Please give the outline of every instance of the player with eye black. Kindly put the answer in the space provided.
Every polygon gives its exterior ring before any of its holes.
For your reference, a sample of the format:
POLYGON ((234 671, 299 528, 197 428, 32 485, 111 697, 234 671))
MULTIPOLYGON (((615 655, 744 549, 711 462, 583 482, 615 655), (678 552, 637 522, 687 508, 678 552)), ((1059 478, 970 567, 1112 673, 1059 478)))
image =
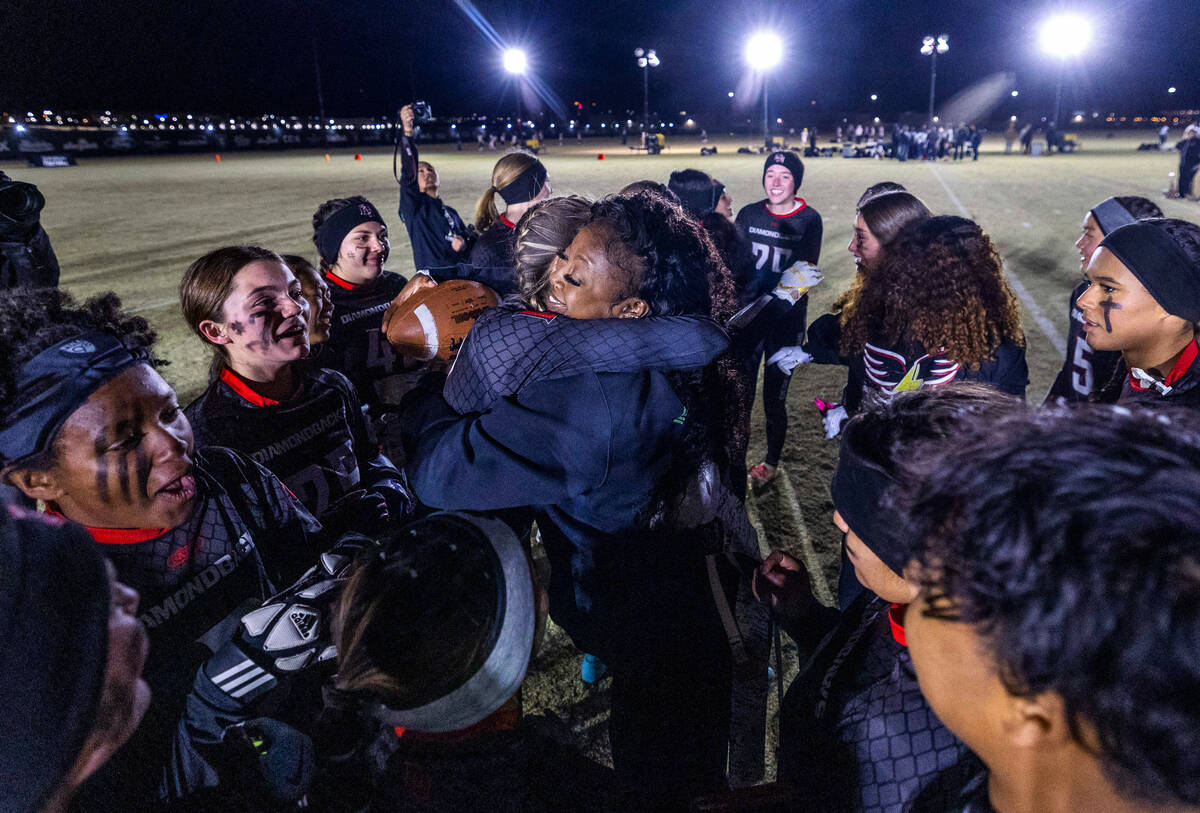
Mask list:
POLYGON ((126 767, 136 774, 139 750, 156 748, 164 726, 173 725, 199 664, 231 634, 226 622, 246 601, 262 601, 293 582, 327 548, 330 540, 303 505, 264 467, 234 451, 217 447, 196 450, 189 424, 171 388, 156 371, 151 349, 154 337, 144 320, 121 313, 119 300, 111 293, 80 306, 54 288, 6 293, 0 301, 0 478, 53 512, 84 526, 117 570, 117 577, 142 595, 138 617, 148 630, 153 651, 145 675, 156 697, 143 728, 124 752, 130 754, 126 767))
POLYGON ((1090 286, 1076 299, 1083 316, 1083 331, 1089 346, 1095 350, 1121 352, 1116 374, 1094 398, 1105 403, 1141 403, 1152 406, 1200 406, 1200 367, 1196 337, 1200 316, 1200 226, 1177 218, 1155 218, 1124 225, 1107 235, 1094 253, 1085 273, 1090 286))
MULTIPOLYGON (((1085 278, 1072 291, 1069 301, 1069 324, 1065 362, 1047 395, 1047 401, 1064 400, 1068 402, 1086 401, 1090 395, 1105 386, 1111 379, 1119 360, 1119 352, 1093 350, 1087 342, 1083 314, 1077 301, 1090 285, 1085 278)), ((1164 217, 1158 205, 1143 197, 1131 196, 1119 196, 1106 199, 1089 211, 1084 219, 1079 237, 1074 244, 1080 255, 1080 271, 1085 274, 1089 263, 1103 239, 1115 229, 1142 219, 1164 217)))
POLYGON ((190 264, 180 285, 182 310, 191 329, 213 350, 214 362, 209 388, 185 410, 198 445, 234 448, 271 469, 326 527, 372 532, 387 519, 400 520, 411 510, 412 501, 399 472, 373 443, 356 391, 342 373, 305 363, 310 350, 309 308, 299 280, 275 252, 255 246, 235 246, 214 250, 190 264))
MULTIPOLYGON (((735 220, 749 238, 756 262, 757 281, 755 297, 776 287, 783 271, 799 261, 817 264, 820 256, 823 228, 820 214, 795 194, 803 180, 804 166, 797 153, 781 150, 767 155, 762 181, 767 198, 742 207, 735 220)), ((800 347, 806 324, 807 296, 803 296, 786 314, 778 319, 763 342, 762 353, 768 360, 763 375, 763 402, 766 421, 767 450, 764 461, 750 469, 751 483, 762 485, 773 479, 781 456, 787 429, 786 398, 792 370, 801 357, 800 347)))

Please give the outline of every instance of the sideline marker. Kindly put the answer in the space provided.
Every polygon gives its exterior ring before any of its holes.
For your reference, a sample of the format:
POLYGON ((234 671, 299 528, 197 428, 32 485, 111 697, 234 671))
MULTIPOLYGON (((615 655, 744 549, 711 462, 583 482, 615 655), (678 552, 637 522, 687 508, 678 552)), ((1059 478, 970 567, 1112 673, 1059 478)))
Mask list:
POLYGON ((362 155, 357 153, 354 156, 354 160, 357 161, 361 161, 362 159, 362 155))
POLYGON ((221 154, 217 153, 214 157, 215 157, 215 162, 220 163, 222 159, 221 154))

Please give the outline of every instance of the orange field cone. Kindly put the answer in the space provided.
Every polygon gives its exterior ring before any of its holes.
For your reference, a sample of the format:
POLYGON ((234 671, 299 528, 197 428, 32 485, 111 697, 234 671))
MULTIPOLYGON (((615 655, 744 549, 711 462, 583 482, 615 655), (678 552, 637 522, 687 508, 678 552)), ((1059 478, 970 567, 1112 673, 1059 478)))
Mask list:
POLYGON ((600 152, 597 156, 597 160, 605 160, 605 154, 600 152))
POLYGON ((331 161, 331 157, 330 154, 326 153, 325 155, 324 153, 324 159, 327 163, 331 161))
POLYGON ((356 153, 354 156, 354 160, 357 161, 361 161, 362 159, 362 155, 356 153))
POLYGON ((219 154, 215 154, 215 161, 219 163, 221 162, 221 155, 218 153, 219 154))

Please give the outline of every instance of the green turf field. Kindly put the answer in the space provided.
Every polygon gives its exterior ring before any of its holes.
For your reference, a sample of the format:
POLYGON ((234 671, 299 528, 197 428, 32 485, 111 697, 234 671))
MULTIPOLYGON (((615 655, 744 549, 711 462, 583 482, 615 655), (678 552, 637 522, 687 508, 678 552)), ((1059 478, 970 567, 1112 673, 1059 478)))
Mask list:
MULTIPOLYGON (((202 389, 210 355, 181 321, 175 287, 189 262, 211 249, 234 243, 259 243, 279 251, 313 255, 310 218, 317 205, 329 197, 365 194, 384 212, 395 213, 398 197, 390 151, 378 150, 355 162, 352 152, 334 153, 328 163, 322 153, 226 153, 219 164, 210 156, 86 159, 75 169, 40 170, 6 167, 13 176, 38 184, 48 198, 43 220, 61 262, 63 286, 80 297, 113 290, 160 331, 160 353, 173 363, 164 372, 185 403, 202 389)), ((995 240, 1022 305, 1031 377, 1028 400, 1039 403, 1061 363, 1068 294, 1079 276, 1078 254, 1073 247, 1085 210, 1109 195, 1142 195, 1159 202, 1166 214, 1200 221, 1200 204, 1162 199, 1168 174, 1177 164, 1176 153, 1136 153, 1138 143, 1155 140, 1149 131, 1111 138, 1084 133, 1081 153, 1036 158, 1003 154, 1003 142, 989 138, 978 162, 936 163, 807 158, 801 195, 824 216, 823 283, 811 296, 810 319, 822 313, 850 281, 854 268, 847 249, 855 203, 865 187, 881 180, 896 180, 925 200, 934 212, 972 216, 995 240)), ((748 503, 767 546, 789 547, 828 576, 841 538, 830 522, 828 487, 837 444, 823 439, 812 396, 838 399, 845 376, 841 368, 807 366, 796 371, 789 395, 791 428, 782 466, 787 473, 748 503)), ((601 196, 641 177, 665 181, 672 170, 694 166, 725 182, 737 208, 761 197, 762 156, 735 154, 739 141, 714 139, 720 154, 701 158, 698 140, 675 139, 661 156, 634 154, 614 141, 552 146, 542 154, 554 192, 601 196)), ((551 709, 564 718, 584 751, 603 757, 604 695, 587 692, 578 679, 578 655, 560 633, 551 637, 525 685, 527 711, 551 709)), ((439 145, 422 152, 440 171, 443 197, 469 221, 499 153, 439 145)), ((414 269, 404 226, 393 213, 390 269, 409 275, 414 269)), ((762 420, 756 412, 750 464, 762 459, 762 420)))

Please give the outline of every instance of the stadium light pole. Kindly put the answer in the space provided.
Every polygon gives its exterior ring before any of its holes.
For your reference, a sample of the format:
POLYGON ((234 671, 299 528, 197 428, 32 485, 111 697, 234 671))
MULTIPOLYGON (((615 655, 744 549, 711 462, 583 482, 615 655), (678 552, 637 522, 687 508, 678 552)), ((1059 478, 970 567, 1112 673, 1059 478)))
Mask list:
POLYGON ((527 67, 527 56, 523 50, 516 48, 509 48, 503 52, 502 63, 505 71, 514 76, 516 80, 517 114, 517 135, 520 136, 521 126, 521 77, 525 74, 527 67))
POLYGON ((649 132, 648 76, 649 67, 659 67, 660 61, 654 49, 645 49, 638 47, 634 52, 636 63, 643 71, 643 89, 644 93, 643 120, 643 132, 649 132))
POLYGON ((748 65, 762 76, 763 102, 764 145, 770 149, 768 90, 768 73, 783 60, 783 40, 777 35, 768 31, 762 31, 752 35, 746 43, 745 58, 748 65))
POLYGON ((941 34, 936 39, 932 36, 923 37, 922 46, 920 50, 921 54, 931 56, 931 76, 929 100, 929 121, 934 120, 936 76, 936 59, 939 54, 944 54, 949 51, 948 34, 941 34))
POLYGON ((1060 112, 1061 98, 1067 58, 1078 56, 1085 50, 1091 39, 1092 28, 1088 18, 1074 14, 1060 14, 1049 18, 1042 24, 1039 34, 1039 41, 1043 51, 1059 58, 1059 66, 1053 116, 1051 120, 1057 127, 1060 112))

